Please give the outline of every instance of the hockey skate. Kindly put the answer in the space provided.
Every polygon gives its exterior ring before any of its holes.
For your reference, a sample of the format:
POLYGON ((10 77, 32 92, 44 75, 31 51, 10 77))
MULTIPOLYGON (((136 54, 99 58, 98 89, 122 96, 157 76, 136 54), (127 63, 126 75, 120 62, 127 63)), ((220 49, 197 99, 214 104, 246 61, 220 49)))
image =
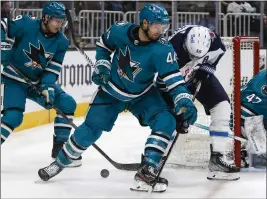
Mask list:
MULTIPOLYGON (((55 136, 54 139, 52 153, 51 158, 52 156, 52 158, 54 162, 60 150, 63 148, 64 142, 55 142, 55 136)), ((81 156, 77 159, 73 159, 73 162, 69 165, 65 167, 71 168, 76 167, 80 167, 82 164, 82 158, 81 156)))
POLYGON ((165 192, 167 188, 168 184, 168 183, 167 179, 159 177, 155 186, 153 187, 156 181, 158 170, 150 166, 146 163, 142 163, 135 176, 134 179, 136 182, 136 186, 135 188, 131 188, 132 191, 151 192, 165 192))
POLYGON ((48 166, 41 169, 39 169, 38 174, 40 178, 44 181, 47 181, 58 174, 62 171, 64 167, 61 166, 55 161, 53 162, 48 166))
POLYGON ((228 156, 230 155, 224 155, 221 153, 212 151, 211 154, 209 163, 208 167, 209 171, 208 174, 207 179, 212 180, 226 180, 231 181, 240 179, 238 172, 241 170, 235 166, 234 159, 230 157, 228 156))

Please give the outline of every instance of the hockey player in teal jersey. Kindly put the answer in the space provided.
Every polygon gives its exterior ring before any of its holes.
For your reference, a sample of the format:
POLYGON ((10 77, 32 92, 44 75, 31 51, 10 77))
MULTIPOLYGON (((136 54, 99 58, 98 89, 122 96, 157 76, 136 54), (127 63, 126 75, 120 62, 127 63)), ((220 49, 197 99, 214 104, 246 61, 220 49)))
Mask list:
MULTIPOLYGON (((68 40, 63 34, 60 29, 65 22, 65 7, 62 3, 54 2, 47 2, 42 11, 42 19, 34 19, 26 15, 20 15, 11 20, 6 18, 1 19, 1 63, 4 67, 1 76, 1 83, 3 86, 4 95, 3 100, 3 108, 1 120, 1 144, 5 141, 15 128, 19 126, 23 119, 23 114, 25 110, 26 98, 34 101, 47 109, 51 109, 52 104, 66 114, 69 119, 73 118, 76 107, 76 102, 72 97, 64 92, 56 82, 61 70, 63 60, 69 44, 68 40), (42 91, 43 96, 39 96, 26 82, 23 78, 12 69, 11 65, 15 67, 35 84, 42 91), (9 38, 14 39, 14 43, 12 47, 9 38)), ((58 114, 54 121, 54 140, 52 152, 52 158, 55 158, 57 154, 63 146, 64 142, 68 140, 71 129, 71 125, 58 114)), ((75 161, 77 167, 82 161, 75 161)))
MULTIPOLYGON (((241 128, 242 136, 246 138, 250 137, 247 134, 249 133, 244 124, 246 119, 251 119, 252 117, 263 116, 263 124, 258 123, 256 124, 257 128, 255 132, 259 132, 256 138, 262 134, 262 136, 266 136, 267 126, 267 70, 265 69, 260 72, 254 77, 245 85, 241 89, 241 128), (263 131, 265 127, 265 132, 263 131)), ((261 162, 266 162, 266 152, 264 156, 257 156, 257 160, 253 160, 255 159, 247 157, 252 154, 249 148, 247 148, 247 144, 243 144, 241 151, 241 167, 248 167, 250 163, 254 164, 258 164, 261 162), (256 162, 250 162, 249 159, 252 161, 258 161, 256 162)), ((231 115, 231 124, 233 124, 233 119, 231 115)))
POLYGON ((241 92, 241 125, 244 126, 244 119, 247 117, 255 116, 259 115, 263 115, 263 121, 265 129, 267 130, 267 70, 265 69, 260 72, 244 86, 242 87, 241 92))
MULTIPOLYGON (((155 183, 160 163, 175 130, 176 122, 169 110, 168 106, 161 96, 159 92, 154 86, 153 82, 156 71, 166 83, 171 94, 175 105, 175 113, 180 113, 185 107, 184 117, 190 124, 194 123, 197 117, 197 111, 192 101, 192 97, 184 86, 184 80, 179 71, 172 45, 161 36, 169 29, 169 17, 167 11, 161 5, 151 4, 147 4, 140 12, 140 26, 126 22, 117 22, 104 33, 97 42, 95 70, 93 74, 93 80, 99 87, 92 101, 94 103, 110 103, 110 105, 90 107, 87 113, 85 121, 78 127, 59 153, 56 161, 44 168, 40 169, 38 173, 41 179, 46 181, 53 177, 62 171, 73 159, 78 157, 101 136, 103 131, 111 131, 119 113, 126 109, 130 111, 135 117, 139 119, 140 124, 147 125, 151 128, 151 133, 147 140, 145 145, 144 156, 140 167, 135 176, 135 180, 137 184, 136 190, 146 191, 155 183), (111 54, 114 53, 111 61, 111 54)), ((153 191, 160 192, 165 191, 168 185, 167 180, 160 177, 153 191)))

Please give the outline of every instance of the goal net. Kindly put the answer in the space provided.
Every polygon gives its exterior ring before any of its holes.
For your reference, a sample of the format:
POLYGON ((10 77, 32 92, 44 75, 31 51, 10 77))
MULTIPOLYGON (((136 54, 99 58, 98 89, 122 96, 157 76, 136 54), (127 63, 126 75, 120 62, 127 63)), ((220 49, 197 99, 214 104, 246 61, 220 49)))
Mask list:
MULTIPOLYGON (((234 130, 233 130, 236 136, 241 136, 240 118, 241 116, 240 103, 240 87, 248 82, 253 76, 259 72, 259 63, 260 59, 259 50, 260 52, 259 43, 259 38, 251 37, 226 37, 222 38, 227 50, 225 54, 221 59, 217 66, 217 70, 215 74, 223 86, 231 100, 233 116, 234 130)), ((167 165, 182 167, 195 167, 206 168, 208 165, 210 154, 210 142, 209 131, 201 129, 194 126, 190 126, 188 134, 180 134, 168 160, 167 165)), ((198 118, 196 123, 209 127, 210 123, 210 117, 206 115, 203 107, 199 102, 195 102, 196 106, 198 109, 198 118)), ((236 165, 240 168, 240 153, 241 151, 240 142, 235 141, 235 157, 236 165)), ((212 93, 210 95, 212 98, 212 93)))

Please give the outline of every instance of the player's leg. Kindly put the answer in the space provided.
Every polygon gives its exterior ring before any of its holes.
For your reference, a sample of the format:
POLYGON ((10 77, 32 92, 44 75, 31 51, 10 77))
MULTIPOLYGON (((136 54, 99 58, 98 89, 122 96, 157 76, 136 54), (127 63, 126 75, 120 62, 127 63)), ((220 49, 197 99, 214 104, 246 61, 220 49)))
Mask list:
MULTIPOLYGON (((146 190, 150 186, 154 184, 159 170, 162 159, 172 138, 173 133, 175 129, 176 123, 175 119, 169 111, 168 105, 166 103, 160 95, 156 88, 152 88, 150 91, 141 98, 133 102, 131 106, 130 111, 139 119, 140 123, 150 126, 152 132, 148 138, 145 145, 144 156, 140 167, 135 176, 135 179, 137 183, 137 190, 146 190)), ((165 191, 169 182, 165 178, 160 178, 154 190, 155 191, 165 191)))
POLYGON ((40 169, 38 173, 41 178, 46 181, 53 177, 63 170, 63 168, 72 163, 74 159, 76 159, 90 146, 97 141, 100 136, 101 136, 103 131, 110 131, 112 128, 117 118, 119 113, 123 111, 126 105, 108 94, 101 90, 98 90, 92 100, 92 103, 112 103, 109 105, 92 106, 88 108, 85 120, 81 125, 77 127, 75 131, 64 145, 62 150, 59 153, 56 159, 57 160, 47 167, 40 169))
POLYGON ((212 75, 202 83, 200 90, 197 96, 198 101, 205 107, 206 113, 210 114, 211 118, 210 130, 211 142, 211 156, 209 166, 209 170, 208 179, 227 180, 235 180, 239 179, 236 173, 240 170, 235 166, 233 153, 234 151, 234 141, 226 135, 230 134, 233 135, 233 133, 230 129, 229 122, 230 124, 231 107, 229 102, 229 98, 223 87, 215 76, 212 75))
MULTIPOLYGON (((72 127, 67 120, 64 119, 58 112, 54 120, 54 128, 53 143, 52 154, 52 158, 56 158, 58 153, 62 148, 64 143, 68 141, 71 131, 72 127)), ((62 90, 58 85, 54 85, 53 87, 55 92, 55 97, 54 106, 64 113, 68 118, 71 121, 73 121, 74 113, 76 109, 76 102, 73 98, 62 90)), ((81 166, 82 162, 81 163, 81 158, 80 156, 77 160, 73 161, 73 163, 69 166, 74 167, 81 166)))
POLYGON ((3 100, 3 110, 0 112, 3 114, 1 118, 1 143, 2 145, 5 141, 13 131, 13 130, 21 124, 23 119, 23 113, 25 109, 26 99, 27 85, 20 83, 15 83, 17 82, 7 80, 2 77, 2 85, 3 93, 4 95, 2 96, 3 100))
MULTIPOLYGON (((53 143, 52 154, 52 158, 56 158, 56 157, 58 153, 62 148, 64 143, 68 140, 72 127, 67 120, 64 119, 61 115, 57 114, 54 120, 54 126, 53 143)), ((76 107, 76 103, 74 99, 69 95, 64 92, 59 86, 55 84, 50 86, 54 88, 55 96, 54 106, 60 110, 72 121, 76 107)), ((27 96, 29 99, 34 101, 45 108, 49 108, 46 105, 44 100, 40 99, 44 96, 41 96, 36 92, 33 90, 29 90, 27 94, 27 96)), ((75 161, 74 162, 71 166, 71 167, 80 166, 81 162, 80 157, 79 160, 75 161)))

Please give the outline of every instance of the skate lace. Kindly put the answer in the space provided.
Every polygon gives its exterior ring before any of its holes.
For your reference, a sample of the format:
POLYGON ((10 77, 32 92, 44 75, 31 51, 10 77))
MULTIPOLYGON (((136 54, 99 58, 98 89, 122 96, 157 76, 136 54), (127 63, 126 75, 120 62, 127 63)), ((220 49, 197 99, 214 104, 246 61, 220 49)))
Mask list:
POLYGON ((228 160, 223 160, 223 157, 219 157, 221 158, 218 158, 221 165, 225 166, 226 167, 234 168, 235 166, 233 163, 229 164, 226 162, 228 160))
POLYGON ((156 177, 155 168, 154 168, 150 166, 148 168, 149 175, 154 176, 152 177, 156 177))
POLYGON ((59 168, 56 164, 53 164, 51 165, 46 168, 45 169, 46 172, 50 175, 52 175, 58 172, 59 168))

